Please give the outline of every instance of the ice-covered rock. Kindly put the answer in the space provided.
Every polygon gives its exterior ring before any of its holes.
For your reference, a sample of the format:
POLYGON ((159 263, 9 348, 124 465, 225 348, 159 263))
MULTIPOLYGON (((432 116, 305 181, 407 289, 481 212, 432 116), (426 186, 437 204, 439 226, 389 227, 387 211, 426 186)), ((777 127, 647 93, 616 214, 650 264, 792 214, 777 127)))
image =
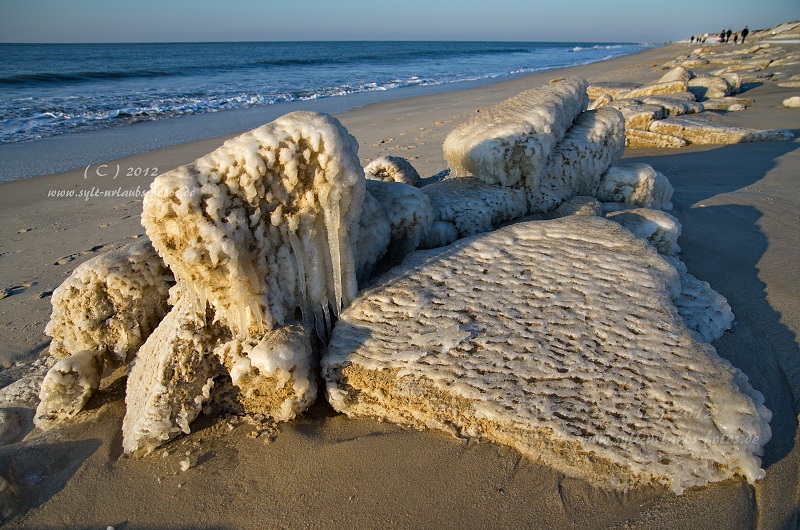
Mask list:
POLYGON ((622 489, 645 483, 668 484, 675 492, 742 474, 751 483, 764 476, 758 456, 771 436, 763 396, 751 387, 745 375, 717 355, 711 346, 694 340, 671 301, 681 292, 680 274, 647 244, 616 224, 595 216, 569 216, 557 220, 522 223, 463 240, 443 249, 413 253, 392 272, 392 279, 364 292, 342 313, 322 361, 328 399, 336 409, 351 416, 368 416, 421 428, 438 429, 464 437, 484 438, 505 444, 568 475, 583 478, 602 486, 622 489))
POLYGON ((528 202, 528 211, 534 213, 546 212, 574 195, 593 195, 604 172, 621 158, 625 148, 625 127, 622 115, 613 108, 606 107, 593 111, 586 111, 579 115, 563 139, 554 149, 540 178, 531 186, 527 186, 528 202))
POLYGON ((222 373, 220 362, 212 351, 219 337, 227 331, 218 323, 208 322, 206 309, 195 302, 192 296, 185 296, 181 293, 180 299, 140 349, 129 373, 126 392, 126 412, 123 422, 123 449, 129 453, 141 450, 149 451, 181 433, 189 434, 191 422, 201 413, 204 404, 210 400, 215 378, 222 373))
POLYGON ((332 318, 357 292, 356 269, 367 269, 381 250, 358 248, 359 223, 385 216, 385 210, 373 196, 362 214, 365 180, 358 160, 356 140, 333 117, 309 112, 294 112, 227 142, 222 147, 190 164, 156 177, 144 201, 142 221, 152 240, 179 280, 172 293, 175 306, 141 348, 128 378, 126 415, 123 424, 123 446, 127 452, 148 450, 184 432, 209 401, 218 379, 235 389, 235 403, 241 410, 281 421, 293 418, 313 401, 316 391, 309 330, 315 327, 320 338, 327 338, 332 318))
POLYGON ((684 263, 674 256, 665 256, 668 262, 672 264, 679 273, 681 286, 680 292, 673 298, 673 302, 684 322, 696 339, 709 343, 721 337, 725 331, 731 328, 734 318, 732 311, 725 297, 714 290, 707 282, 699 280, 688 272, 684 263))
POLYGON ((650 126, 650 131, 681 137, 695 144, 728 144, 750 142, 788 140, 794 138, 790 130, 762 130, 716 124, 695 116, 678 116, 655 121, 650 126))
POLYGON ((667 210, 672 210, 671 198, 674 190, 666 177, 647 164, 636 163, 614 166, 610 167, 602 177, 596 196, 600 200, 604 202, 618 202, 640 207, 667 210))
POLYGON ((672 81, 667 81, 650 84, 634 89, 620 97, 627 98, 638 98, 650 96, 665 95, 677 92, 682 92, 688 90, 687 82, 682 80, 676 80, 672 81))
POLYGON ((705 74, 706 75, 699 75, 692 79, 688 83, 688 90, 693 93, 698 100, 702 101, 708 99, 724 97, 730 95, 731 91, 729 84, 724 78, 717 76, 705 74))
POLYGON ((630 147, 634 148, 641 147, 668 148, 680 148, 690 144, 687 140, 676 136, 636 129, 626 129, 626 147, 630 147))
POLYGON ((366 181, 357 155, 358 143, 334 117, 310 112, 294 112, 224 143, 220 148, 190 164, 157 176, 144 200, 142 222, 159 253, 198 304, 210 303, 218 319, 242 336, 260 333, 291 322, 299 308, 306 322, 314 321, 321 337, 330 323, 330 310, 336 313, 356 295, 357 285, 354 252, 366 181))
POLYGON ((356 274, 359 284, 368 280, 371 276, 376 265, 387 253, 391 240, 391 228, 387 214, 380 202, 367 191, 362 202, 362 211, 359 224, 358 238, 355 247, 356 274))
POLYGON ((612 102, 615 99, 609 94, 603 94, 589 103, 588 110, 595 110, 599 108, 612 102))
POLYGON ((378 200, 386 213, 390 228, 390 242, 388 246, 388 257, 393 260, 401 259, 418 248, 426 239, 434 218, 434 212, 428 195, 413 186, 399 182, 385 182, 374 180, 367 180, 367 191, 378 200))
POLYGON ((597 199, 593 197, 580 195, 571 198, 565 201, 549 213, 554 218, 558 218, 570 215, 603 215, 603 210, 602 203, 597 199))
POLYGON ((444 156, 453 171, 462 176, 474 176, 489 184, 498 184, 509 187, 521 187, 533 185, 540 175, 553 148, 564 136, 578 114, 587 108, 586 80, 574 77, 556 83, 525 91, 477 114, 468 121, 456 127, 446 138, 443 145, 444 156))
POLYGON ((800 96, 793 96, 783 100, 782 105, 783 107, 790 108, 800 108, 800 96))
POLYGON ((682 227, 677 218, 661 210, 646 208, 633 208, 609 213, 606 217, 618 223, 639 237, 646 240, 661 254, 676 255, 680 250, 678 242, 682 227))
POLYGON ((693 101, 688 101, 681 99, 674 99, 669 97, 657 96, 641 98, 642 103, 649 105, 656 105, 662 107, 664 116, 677 116, 687 114, 693 114, 703 112, 705 109, 704 104, 693 101))
POLYGON ((38 427, 45 429, 78 413, 98 387, 101 373, 106 365, 115 366, 128 363, 168 311, 169 289, 174 282, 172 274, 146 238, 88 260, 76 268, 72 273, 53 293, 51 300, 53 311, 44 332, 52 337, 49 351, 51 356, 59 361, 48 371, 42 384, 39 404, 34 421, 38 427))
POLYGON ((123 364, 129 362, 137 350, 168 311, 169 290, 174 282, 171 273, 148 240, 143 239, 95 257, 78 266, 72 273, 53 293, 51 300, 53 311, 44 332, 52 338, 49 351, 54 359, 62 359, 82 351, 91 351, 104 362, 123 364))
POLYGON ((735 72, 724 72, 719 75, 728 83, 729 89, 729 95, 737 94, 740 90, 743 83, 743 79, 741 75, 735 72))
POLYGON ((620 111, 624 119, 626 129, 640 129, 647 130, 650 124, 654 121, 664 118, 665 114, 664 108, 660 105, 643 104, 639 100, 629 99, 619 99, 610 103, 609 106, 620 111))
POLYGON ((86 403, 99 387, 102 369, 101 365, 102 359, 89 349, 75 353, 68 357, 61 359, 53 365, 47 373, 42 383, 39 395, 40 400, 34 419, 36 426, 42 429, 47 429, 66 419, 74 416, 81 411, 86 403))
POLYGON ((218 345, 214 351, 226 368, 237 391, 233 399, 244 413, 263 416, 279 421, 291 420, 304 411, 312 404, 317 394, 316 381, 317 369, 314 365, 309 330, 299 322, 271 331, 267 331, 262 335, 241 340, 235 337, 218 345))
POLYGON ((429 197, 435 221, 432 226, 429 240, 424 243, 423 248, 435 248, 435 242, 449 239, 453 230, 440 223, 448 223, 453 226, 459 238, 490 231, 504 223, 524 216, 527 211, 525 191, 521 189, 489 185, 479 179, 468 177, 450 178, 424 187, 420 190, 429 197))
POLYGON ((365 175, 368 179, 392 182, 399 182, 414 186, 419 187, 420 183, 420 177, 418 173, 408 160, 401 157, 388 155, 383 155, 370 162, 364 169, 365 175))
POLYGON ((596 99, 605 94, 610 95, 614 99, 623 97, 630 91, 640 87, 641 85, 637 83, 611 82, 595 82, 588 85, 587 90, 588 97, 591 99, 596 99))
POLYGON ((675 82, 675 81, 687 83, 695 75, 689 70, 681 66, 676 66, 667 72, 660 78, 658 82, 661 83, 675 82))

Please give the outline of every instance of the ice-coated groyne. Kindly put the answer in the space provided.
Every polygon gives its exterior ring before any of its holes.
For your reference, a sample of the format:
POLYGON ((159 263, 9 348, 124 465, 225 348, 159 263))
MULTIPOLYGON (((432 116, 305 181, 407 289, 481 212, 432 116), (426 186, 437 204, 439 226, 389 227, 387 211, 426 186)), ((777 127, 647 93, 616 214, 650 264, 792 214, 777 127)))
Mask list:
POLYGON ((671 302, 682 290, 679 273, 650 246, 617 224, 595 216, 571 216, 556 220, 523 223, 468 238, 443 249, 415 252, 390 273, 391 281, 376 281, 377 287, 366 290, 342 313, 322 362, 329 400, 336 409, 352 416, 368 416, 416 427, 438 429, 464 437, 483 438, 510 445, 529 457, 602 486, 620 488, 653 483, 664 484, 677 491, 740 474, 752 482, 764 476, 758 456, 771 435, 763 396, 751 387, 745 375, 718 356, 710 345, 695 340, 671 302))
POLYGON ((575 119, 588 106, 587 84, 584 79, 573 77, 550 85, 525 91, 481 112, 457 127, 447 137, 443 145, 444 157, 452 169, 461 176, 471 175, 490 184, 498 184, 509 187, 534 187, 546 164, 550 153, 565 135, 575 119))

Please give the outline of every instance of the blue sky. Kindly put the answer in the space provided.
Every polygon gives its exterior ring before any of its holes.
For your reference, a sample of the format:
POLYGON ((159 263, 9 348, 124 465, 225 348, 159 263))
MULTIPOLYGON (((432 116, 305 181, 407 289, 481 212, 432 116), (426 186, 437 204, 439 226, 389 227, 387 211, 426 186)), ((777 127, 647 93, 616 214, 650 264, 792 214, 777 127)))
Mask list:
POLYGON ((387 2, 379 0, 215 0, 0 0, 0 42, 104 42, 317 40, 513 40, 536 41, 619 41, 650 42, 676 40, 698 33, 715 32, 728 27, 738 30, 747 23, 751 29, 770 27, 785 21, 800 19, 800 0, 672 0, 661 2, 645 0, 396 0, 387 2))

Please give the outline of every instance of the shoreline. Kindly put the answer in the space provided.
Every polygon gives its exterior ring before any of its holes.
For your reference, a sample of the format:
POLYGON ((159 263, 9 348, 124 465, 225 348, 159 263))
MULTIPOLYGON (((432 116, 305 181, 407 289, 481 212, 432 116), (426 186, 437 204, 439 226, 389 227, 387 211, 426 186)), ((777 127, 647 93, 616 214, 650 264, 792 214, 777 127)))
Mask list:
MULTIPOLYGON (((336 414, 322 398, 305 414, 265 435, 234 419, 201 416, 188 434, 147 458, 123 456, 119 431, 124 409, 124 370, 110 375, 77 421, 0 449, 0 475, 18 480, 24 514, 7 522, 7 528, 70 526, 162 527, 171 526, 296 526, 369 527, 380 521, 385 527, 520 527, 535 523, 547 527, 783 528, 798 524, 800 449, 797 413, 800 394, 800 290, 795 278, 800 249, 795 237, 800 209, 800 183, 795 176, 800 165, 800 110, 780 107, 783 98, 799 93, 766 80, 743 94, 755 102, 744 112, 719 113, 719 119, 733 125, 794 130, 794 141, 663 149, 626 149, 624 163, 644 162, 665 174, 675 188, 673 213, 684 226, 679 243, 689 271, 727 298, 737 319, 734 328, 713 344, 720 355, 745 372, 767 399, 773 435, 762 461, 768 476, 754 487, 737 478, 676 495, 652 487, 623 492, 603 491, 524 458, 511 449, 488 443, 464 442, 436 432, 415 430, 336 414), (185 472, 179 466, 189 452, 197 463, 185 472)), ((0 377, 15 380, 48 345, 42 332, 50 314, 49 294, 83 261, 141 236, 141 199, 130 197, 46 197, 51 189, 147 189, 153 174, 124 176, 127 168, 170 170, 212 151, 233 133, 116 159, 106 164, 1 184, 0 288, 12 290, 0 303, 0 377), (117 163, 123 174, 112 179, 117 163)), ((359 142, 362 165, 383 154, 403 155, 425 178, 445 168, 441 145, 446 134, 476 111, 557 77, 578 75, 593 81, 654 81, 662 75, 662 64, 697 46, 671 44, 596 63, 547 71, 464 90, 377 102, 335 115, 359 142)))
MULTIPOLYGON (((160 119, 21 142, 0 145, 0 184, 46 175, 64 173, 80 167, 102 163, 193 142, 237 135, 271 121, 287 113, 298 110, 307 110, 337 115, 373 104, 424 96, 457 92, 510 81, 560 69, 556 67, 533 72, 510 74, 500 77, 421 86, 402 87, 385 91, 377 90, 346 95, 284 102, 160 119)), ((624 55, 577 66, 599 63, 628 56, 624 55)), ((664 45, 654 44, 630 55, 664 45)))

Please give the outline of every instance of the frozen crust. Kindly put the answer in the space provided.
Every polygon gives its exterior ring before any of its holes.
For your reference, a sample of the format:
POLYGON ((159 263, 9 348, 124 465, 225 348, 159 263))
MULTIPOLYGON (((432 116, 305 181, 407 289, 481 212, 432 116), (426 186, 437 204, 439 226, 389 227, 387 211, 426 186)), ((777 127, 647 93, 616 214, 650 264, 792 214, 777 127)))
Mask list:
POLYGON ((423 428, 435 428, 466 437, 486 438, 510 446, 569 475, 584 477, 604 487, 625 488, 642 483, 663 483, 676 491, 741 474, 752 482, 764 476, 758 456, 771 435, 763 396, 751 387, 745 375, 718 356, 711 346, 695 340, 671 302, 682 290, 679 273, 644 242, 616 224, 594 216, 571 216, 561 219, 520 224, 469 238, 439 250, 414 253, 373 288, 363 292, 342 315, 322 362, 328 397, 334 408, 352 416, 369 416, 423 428))

